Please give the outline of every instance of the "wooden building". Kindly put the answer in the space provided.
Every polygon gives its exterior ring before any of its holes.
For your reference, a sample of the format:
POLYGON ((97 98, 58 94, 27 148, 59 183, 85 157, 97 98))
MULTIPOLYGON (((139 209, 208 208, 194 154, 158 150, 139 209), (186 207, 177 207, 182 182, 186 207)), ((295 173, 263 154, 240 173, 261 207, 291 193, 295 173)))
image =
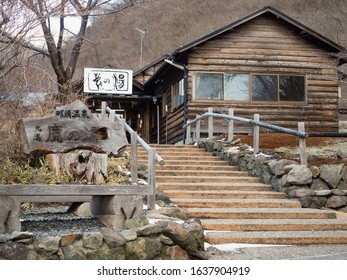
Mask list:
MULTIPOLYGON (((146 140, 152 143, 175 143, 182 140, 184 135, 183 126, 187 121, 207 111, 208 107, 213 107, 214 112, 227 112, 228 108, 234 108, 234 115, 251 119, 255 113, 260 114, 260 121, 297 130, 297 123, 304 121, 307 131, 338 131, 338 103, 339 99, 338 62, 334 55, 343 51, 343 47, 271 7, 265 7, 224 27, 178 48, 172 53, 163 57, 134 73, 134 92, 141 112, 139 118, 143 119, 142 134, 146 140)), ((226 121, 219 121, 215 126, 215 131, 222 133, 227 131, 226 121)), ((239 123, 235 123, 236 132, 247 133, 251 128, 239 123)), ((113 99, 113 103, 122 101, 113 99)), ((207 130, 203 124, 202 131, 207 130)))

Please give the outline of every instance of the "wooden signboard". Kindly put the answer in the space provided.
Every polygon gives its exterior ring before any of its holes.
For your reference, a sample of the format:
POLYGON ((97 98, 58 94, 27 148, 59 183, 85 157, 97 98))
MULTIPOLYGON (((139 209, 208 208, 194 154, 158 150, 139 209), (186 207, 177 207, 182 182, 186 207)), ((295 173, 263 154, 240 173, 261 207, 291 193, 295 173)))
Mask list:
POLYGON ((21 119, 18 124, 19 134, 22 145, 23 152, 28 153, 36 151, 51 153, 65 153, 77 149, 87 149, 99 153, 106 153, 110 155, 117 155, 119 151, 123 150, 128 143, 125 133, 124 123, 112 121, 101 121, 93 115, 86 105, 81 101, 78 100, 65 106, 57 107, 53 115, 41 118, 31 118, 21 119))

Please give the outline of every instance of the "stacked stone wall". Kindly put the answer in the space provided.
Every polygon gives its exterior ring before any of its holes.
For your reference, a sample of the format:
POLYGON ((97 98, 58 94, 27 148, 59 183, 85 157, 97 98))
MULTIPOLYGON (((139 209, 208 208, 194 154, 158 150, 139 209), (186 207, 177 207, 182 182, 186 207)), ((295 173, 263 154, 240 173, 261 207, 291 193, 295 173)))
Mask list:
POLYGON ((272 185, 273 190, 287 193, 288 197, 294 199, 298 199, 304 208, 331 209, 342 211, 347 213, 347 165, 343 164, 336 164, 316 166, 307 166, 299 164, 299 162, 292 160, 275 158, 271 156, 263 154, 253 154, 252 150, 248 147, 244 145, 233 146, 217 141, 207 139, 199 142, 199 146, 228 162, 232 165, 238 166, 240 170, 248 172, 251 176, 258 177, 262 183, 272 185))

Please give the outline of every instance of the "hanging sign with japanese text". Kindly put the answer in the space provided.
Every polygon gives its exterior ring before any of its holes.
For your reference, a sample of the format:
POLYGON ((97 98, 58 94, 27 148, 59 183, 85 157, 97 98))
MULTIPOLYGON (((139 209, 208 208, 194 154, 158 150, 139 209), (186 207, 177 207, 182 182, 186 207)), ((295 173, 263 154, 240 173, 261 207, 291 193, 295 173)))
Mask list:
POLYGON ((132 90, 133 74, 132 70, 103 69, 91 68, 84 68, 84 92, 87 93, 115 94, 123 95, 127 95, 132 94, 132 90))
POLYGON ((40 118, 31 118, 21 119, 18 123, 19 134, 22 145, 23 152, 28 153, 35 151, 47 152, 48 153, 67 152, 76 149, 87 149, 102 153, 117 155, 121 149, 122 151, 128 143, 125 133, 124 123, 113 121, 101 121, 95 117, 84 103, 79 100, 64 106, 58 107, 52 116, 40 118))

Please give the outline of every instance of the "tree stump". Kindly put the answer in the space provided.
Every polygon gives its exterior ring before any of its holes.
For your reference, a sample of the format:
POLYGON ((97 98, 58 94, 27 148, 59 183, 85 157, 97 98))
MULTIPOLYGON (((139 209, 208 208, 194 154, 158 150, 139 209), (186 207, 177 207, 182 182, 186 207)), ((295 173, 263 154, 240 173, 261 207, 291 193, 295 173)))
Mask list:
POLYGON ((94 153, 94 152, 86 150, 80 150, 80 151, 61 154, 49 154, 47 157, 49 162, 51 166, 56 172, 58 175, 61 170, 65 170, 72 178, 78 181, 85 179, 87 184, 104 184, 107 179, 107 161, 108 157, 107 154, 94 153))

